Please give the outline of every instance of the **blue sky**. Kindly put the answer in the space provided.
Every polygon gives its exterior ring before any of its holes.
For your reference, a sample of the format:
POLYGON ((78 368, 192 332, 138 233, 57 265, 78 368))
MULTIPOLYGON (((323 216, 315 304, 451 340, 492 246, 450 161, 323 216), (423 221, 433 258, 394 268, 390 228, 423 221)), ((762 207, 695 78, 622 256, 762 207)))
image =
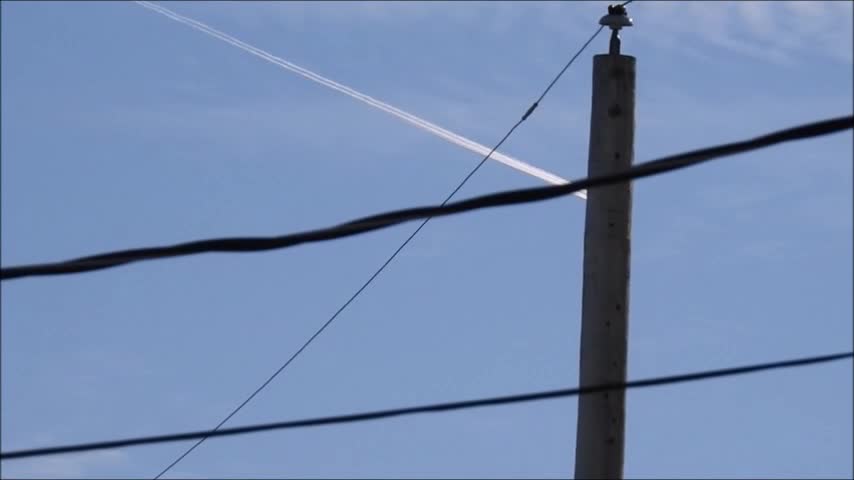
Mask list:
MULTIPOLYGON (((2 265, 59 260, 101 251, 219 236, 267 235, 323 226, 381 210, 440 202, 478 161, 477 156, 137 5, 123 2, 2 2, 2 265)), ((409 224, 351 239, 259 254, 207 255, 141 264, 81 275, 2 283, 2 450, 213 427, 300 346, 417 226, 409 224)), ((852 349, 852 136, 850 132, 751 153, 635 184, 628 377, 637 378, 852 349)), ((274 382, 228 424, 235 425, 567 387, 577 383, 584 203, 571 197, 544 203, 471 213, 432 222, 366 292, 274 382)), ((385 3, 168 2, 167 7, 475 140, 490 145, 502 136, 594 29, 607 2, 385 3)), ((638 57, 636 162, 852 112, 852 2, 654 2, 638 1, 628 7, 636 25, 623 34, 624 52, 638 57)), ((629 478, 852 477, 852 367, 851 362, 628 393, 625 476, 629 478)), ((172 478, 570 477, 573 470, 576 400, 564 400, 207 441, 170 472, 172 478)), ((501 151, 568 178, 585 176, 592 55, 608 49, 603 33, 501 151)), ((189 445, 169 444, 2 463, 4 478, 152 478, 189 445)), ((498 163, 489 163, 462 190, 461 197, 541 184, 498 163)))

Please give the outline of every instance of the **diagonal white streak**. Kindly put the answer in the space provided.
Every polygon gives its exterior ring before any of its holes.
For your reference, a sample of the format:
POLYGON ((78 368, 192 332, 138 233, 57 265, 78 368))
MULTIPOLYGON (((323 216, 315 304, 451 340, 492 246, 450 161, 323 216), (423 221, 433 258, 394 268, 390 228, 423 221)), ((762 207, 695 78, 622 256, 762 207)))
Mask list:
MULTIPOLYGON (((390 105, 276 56, 253 46, 202 23, 146 1, 135 1, 139 5, 232 45, 267 61, 329 88, 344 94, 385 112, 461 147, 484 156, 490 153, 491 149, 485 146, 390 105)), ((490 158, 517 170, 540 179, 550 184, 559 185, 570 183, 566 179, 496 151, 491 154, 490 158)), ((586 191, 581 191, 574 194, 582 199, 586 199, 586 191)))

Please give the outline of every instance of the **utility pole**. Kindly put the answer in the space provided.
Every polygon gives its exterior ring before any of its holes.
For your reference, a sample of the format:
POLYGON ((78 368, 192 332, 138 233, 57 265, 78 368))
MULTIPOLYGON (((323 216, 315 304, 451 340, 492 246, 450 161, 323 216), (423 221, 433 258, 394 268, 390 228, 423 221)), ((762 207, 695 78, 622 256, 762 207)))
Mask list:
MULTIPOLYGON (((625 382, 627 369, 631 212, 632 208, 632 188, 630 182, 589 190, 587 194, 583 270, 582 321, 580 347, 580 386, 625 382)), ((635 102, 635 57, 620 54, 619 29, 633 25, 624 6, 608 6, 608 13, 599 23, 612 29, 609 54, 594 56, 588 170, 588 176, 596 176, 622 170, 631 166, 633 161, 635 102)), ((575 466, 575 479, 623 479, 625 416, 625 390, 579 396, 575 466)))

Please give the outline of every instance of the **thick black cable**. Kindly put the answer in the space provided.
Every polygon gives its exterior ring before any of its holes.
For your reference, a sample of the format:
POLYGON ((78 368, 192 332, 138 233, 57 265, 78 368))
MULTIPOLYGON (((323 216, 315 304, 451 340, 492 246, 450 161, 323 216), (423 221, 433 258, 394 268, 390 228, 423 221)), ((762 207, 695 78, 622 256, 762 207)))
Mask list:
POLYGON ((838 361, 854 357, 854 352, 839 353, 714 370, 636 380, 623 383, 615 383, 473 400, 444 403, 360 413, 235 427, 214 431, 199 431, 142 437, 50 447, 20 450, 0 453, 0 459, 7 460, 94 450, 191 440, 199 438, 231 436, 265 431, 290 429, 359 422, 416 414, 440 412, 537 401, 617 390, 624 390, 706 380, 717 378, 838 361))
MULTIPOLYGON (((265 388, 286 368, 364 291, 426 225, 432 217, 427 217, 369 278, 362 285, 315 333, 251 394, 225 417, 212 431, 217 431, 265 388)), ((601 31, 603 27, 599 27, 575 54, 570 59, 548 85, 542 93, 494 147, 490 151, 463 179, 445 199, 440 205, 444 206, 456 195, 469 180, 484 164, 494 152, 498 150, 523 122, 527 120, 556 83, 601 31)), ((207 437, 203 437, 160 472, 153 480, 160 478, 205 441, 207 437)))
POLYGON ((854 125, 854 115, 820 121, 774 132, 751 139, 674 155, 640 164, 616 173, 585 178, 565 185, 538 187, 498 192, 442 205, 403 209, 362 218, 332 227, 273 237, 229 238, 195 241, 172 246, 135 249, 101 254, 63 262, 2 268, 1 279, 6 280, 34 276, 69 274, 104 269, 139 261, 213 252, 253 252, 287 248, 302 244, 337 239, 381 229, 422 218, 447 216, 480 209, 537 202, 568 195, 586 189, 611 185, 656 175, 700 164, 715 159, 768 147, 779 143, 816 137, 851 129, 854 125))

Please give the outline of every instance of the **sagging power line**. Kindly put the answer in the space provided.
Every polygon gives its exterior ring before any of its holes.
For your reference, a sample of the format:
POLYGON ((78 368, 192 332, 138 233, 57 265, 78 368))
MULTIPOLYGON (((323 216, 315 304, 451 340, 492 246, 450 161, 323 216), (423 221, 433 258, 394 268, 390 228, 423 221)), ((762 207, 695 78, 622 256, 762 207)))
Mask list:
POLYGON ((365 217, 330 227, 271 237, 229 238, 200 240, 164 247, 149 247, 104 253, 62 262, 8 267, 0 269, 0 279, 7 280, 36 276, 71 274, 105 269, 136 262, 214 252, 256 252, 287 248, 303 244, 327 241, 379 230, 410 221, 431 217, 442 217, 481 209, 537 202, 569 195, 582 190, 606 186, 656 175, 697 165, 711 160, 759 149, 786 142, 821 136, 854 128, 854 116, 849 115, 801 125, 773 132, 749 139, 673 155, 639 164, 617 173, 585 178, 570 184, 503 191, 445 204, 397 210, 365 217))
POLYGON ((223 437, 267 431, 313 427, 318 426, 368 421, 417 414, 469 409, 570 397, 616 390, 632 389, 706 380, 725 377, 839 361, 854 358, 854 351, 831 354, 714 370, 636 380, 618 384, 597 385, 517 395, 376 411, 344 415, 260 424, 229 428, 216 431, 199 431, 123 439, 12 451, 0 453, 0 459, 8 460, 114 448, 190 440, 206 437, 223 437))

